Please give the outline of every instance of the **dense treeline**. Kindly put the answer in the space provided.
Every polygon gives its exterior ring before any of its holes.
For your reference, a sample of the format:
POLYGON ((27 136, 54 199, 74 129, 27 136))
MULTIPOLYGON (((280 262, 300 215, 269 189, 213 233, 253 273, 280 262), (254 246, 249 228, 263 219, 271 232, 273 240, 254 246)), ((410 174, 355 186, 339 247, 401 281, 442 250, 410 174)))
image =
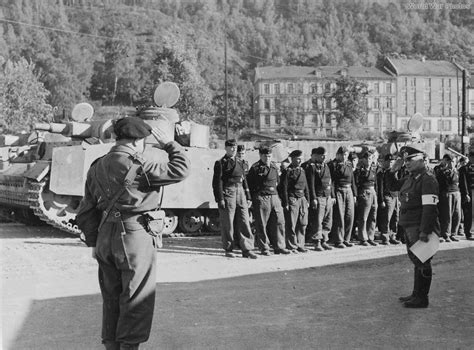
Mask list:
MULTIPOLYGON (((160 81, 171 80, 179 84, 183 95, 177 107, 183 117, 211 124, 217 132, 222 132, 224 124, 224 41, 226 32, 227 42, 230 127, 240 131, 251 126, 252 87, 251 80, 252 69, 258 65, 375 65, 380 56, 397 54, 409 57, 425 56, 429 59, 453 59, 466 66, 473 62, 474 23, 470 1, 449 1, 469 10, 449 9, 445 6, 437 9, 413 9, 414 0, 396 4, 388 1, 271 0, 16 0, 4 0, 0 8, 0 54, 4 72, 7 64, 25 59, 35 68, 34 75, 49 93, 45 95, 50 106, 70 110, 75 103, 91 100, 103 105, 141 105, 150 103, 150 93, 160 81)), ((2 86, 0 113, 4 114, 6 86, 2 86)))

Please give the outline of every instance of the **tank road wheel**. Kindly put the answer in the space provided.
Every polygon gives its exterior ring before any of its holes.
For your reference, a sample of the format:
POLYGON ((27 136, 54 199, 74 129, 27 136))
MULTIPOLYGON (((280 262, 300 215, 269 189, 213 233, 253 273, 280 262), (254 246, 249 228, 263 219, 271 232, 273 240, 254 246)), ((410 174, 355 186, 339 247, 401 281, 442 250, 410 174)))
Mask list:
POLYGON ((174 214, 174 212, 170 210, 165 210, 165 214, 164 227, 162 234, 164 235, 168 235, 172 234, 177 227, 178 225, 178 216, 174 214))
POLYGON ((207 214, 205 220, 206 228, 211 232, 219 232, 220 230, 220 223, 218 210, 209 210, 207 214))
POLYGON ((179 218, 179 226, 181 230, 185 233, 193 233, 199 231, 203 227, 204 223, 204 217, 200 211, 195 209, 187 210, 182 213, 179 218))

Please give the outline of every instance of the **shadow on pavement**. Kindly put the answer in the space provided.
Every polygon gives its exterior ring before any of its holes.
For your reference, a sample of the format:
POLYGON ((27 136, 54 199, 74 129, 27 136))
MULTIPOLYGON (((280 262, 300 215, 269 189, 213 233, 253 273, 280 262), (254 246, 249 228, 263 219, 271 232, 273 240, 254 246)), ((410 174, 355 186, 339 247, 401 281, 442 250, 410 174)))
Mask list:
MULTIPOLYGON (((411 292, 412 267, 406 256, 399 256, 330 266, 189 283, 165 283, 157 285, 157 299, 152 335, 143 349, 382 349, 418 348, 423 349, 471 349, 474 342, 474 301, 472 297, 472 267, 474 263, 474 248, 440 251, 433 261, 435 275, 433 281, 430 308, 414 310, 402 308, 397 297, 411 292)), ((101 295, 82 296, 34 301, 19 333, 10 349, 100 349, 101 295)))

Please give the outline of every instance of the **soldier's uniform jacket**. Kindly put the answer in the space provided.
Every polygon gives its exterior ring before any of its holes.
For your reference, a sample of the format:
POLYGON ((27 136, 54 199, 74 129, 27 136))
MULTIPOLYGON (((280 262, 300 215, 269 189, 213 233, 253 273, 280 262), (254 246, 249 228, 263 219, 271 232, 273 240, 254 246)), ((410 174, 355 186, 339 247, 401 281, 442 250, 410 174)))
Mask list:
POLYGON ((250 200, 250 197, 248 189, 247 182, 245 176, 246 171, 245 168, 245 164, 243 160, 236 158, 232 158, 226 155, 215 162, 213 179, 212 183, 214 196, 217 203, 218 201, 224 200, 224 196, 223 192, 225 187, 230 185, 239 184, 241 183, 245 191, 247 199, 250 200))
POLYGON ((459 191, 459 175, 457 169, 450 169, 439 165, 434 168, 434 172, 439 185, 439 189, 440 193, 455 192, 459 191))
POLYGON ((345 187, 350 186, 352 190, 354 196, 357 196, 357 190, 353 170, 352 163, 348 161, 339 161, 335 159, 328 164, 331 171, 331 175, 336 189, 340 187, 345 187))
POLYGON ((277 188, 279 184, 279 171, 277 165, 273 162, 268 166, 260 160, 251 166, 249 172, 247 176, 247 181, 250 192, 252 197, 259 195, 270 195, 277 194, 277 188))
POLYGON ((300 198, 304 196, 309 201, 309 195, 308 186, 304 170, 299 166, 295 166, 291 165, 282 172, 280 181, 281 183, 281 196, 282 204, 285 208, 289 204, 290 198, 300 198))
MULTIPOLYGON (((378 202, 380 203, 384 200, 384 196, 398 197, 398 192, 401 186, 397 186, 394 182, 390 180, 390 169, 381 169, 377 174, 377 188, 378 202)), ((400 179, 403 172, 399 171, 397 175, 400 179)))
MULTIPOLYGON (((428 234, 439 230, 438 211, 437 202, 438 204, 439 192, 438 183, 434 175, 429 172, 424 168, 421 172, 415 175, 411 174, 402 179, 403 183, 399 193, 400 205, 400 225, 404 227, 411 227, 415 226, 419 227, 419 232, 423 232, 428 234)), ((395 177, 394 173, 390 172, 391 176, 395 177)))
POLYGON ((309 187, 310 199, 314 200, 318 197, 330 197, 334 198, 335 196, 333 182, 331 176, 331 172, 329 166, 325 163, 319 163, 309 163, 306 169, 306 176, 308 181, 309 187))
MULTIPOLYGON (((85 193, 79 211, 85 212, 95 208, 99 211, 105 211, 114 195, 123 189, 123 181, 134 161, 138 161, 141 165, 137 171, 137 175, 131 185, 126 188, 113 207, 123 215, 132 214, 137 214, 156 209, 162 195, 158 192, 162 186, 179 182, 188 176, 190 163, 179 144, 173 141, 165 145, 164 149, 169 155, 169 163, 160 163, 147 160, 136 154, 133 149, 125 145, 114 145, 108 153, 94 162, 88 172, 85 187, 85 193), (102 193, 107 193, 108 198, 103 198, 102 193)), ((97 238, 97 227, 90 227, 90 230, 83 230, 87 246, 95 246, 97 238)))
POLYGON ((375 164, 371 164, 369 167, 363 166, 357 168, 354 172, 354 177, 358 192, 371 187, 376 187, 377 181, 376 183, 377 170, 375 164))
POLYGON ((459 176, 460 184, 459 182, 460 191, 462 196, 471 195, 471 190, 474 189, 474 164, 473 164, 469 162, 469 163, 459 168, 459 176))

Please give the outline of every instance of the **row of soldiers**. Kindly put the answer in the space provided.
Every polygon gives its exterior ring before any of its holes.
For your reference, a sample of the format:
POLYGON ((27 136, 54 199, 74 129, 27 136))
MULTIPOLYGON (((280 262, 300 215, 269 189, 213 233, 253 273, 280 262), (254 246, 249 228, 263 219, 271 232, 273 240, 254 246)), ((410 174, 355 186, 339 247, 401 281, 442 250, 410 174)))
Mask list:
MULTIPOLYGON (((376 246, 375 237, 376 227, 380 230, 382 244, 400 244, 403 235, 397 235, 400 205, 399 184, 393 181, 390 170, 397 158, 393 155, 386 155, 378 165, 377 152, 367 149, 358 157, 343 146, 338 149, 334 160, 327 161, 327 153, 324 147, 313 148, 310 160, 303 162, 301 150, 291 152, 288 163, 283 162, 280 168, 272 160, 272 148, 263 146, 259 150, 260 160, 250 167, 243 158, 245 149, 234 140, 226 140, 226 155, 217 161, 214 166, 213 189, 215 198, 219 208, 222 242, 227 257, 235 257, 233 250, 235 246, 241 247, 243 257, 258 258, 253 251, 255 240, 263 256, 270 255, 270 245, 276 254, 304 253, 308 251, 304 244, 309 240, 314 242, 316 251, 331 250, 329 238, 336 248, 353 247, 353 237, 363 246, 376 246), (252 235, 248 207, 252 205, 256 231, 256 241, 252 235)), ((472 184, 469 172, 474 159, 458 171, 450 155, 446 155, 434 171, 440 187, 440 200, 438 204, 440 215, 442 241, 454 241, 462 218, 461 203, 468 209, 472 202, 469 193, 472 184)), ((465 235, 470 239, 470 210, 465 210, 465 235)), ((403 168, 397 171, 396 178, 401 178, 406 175, 403 168)))

